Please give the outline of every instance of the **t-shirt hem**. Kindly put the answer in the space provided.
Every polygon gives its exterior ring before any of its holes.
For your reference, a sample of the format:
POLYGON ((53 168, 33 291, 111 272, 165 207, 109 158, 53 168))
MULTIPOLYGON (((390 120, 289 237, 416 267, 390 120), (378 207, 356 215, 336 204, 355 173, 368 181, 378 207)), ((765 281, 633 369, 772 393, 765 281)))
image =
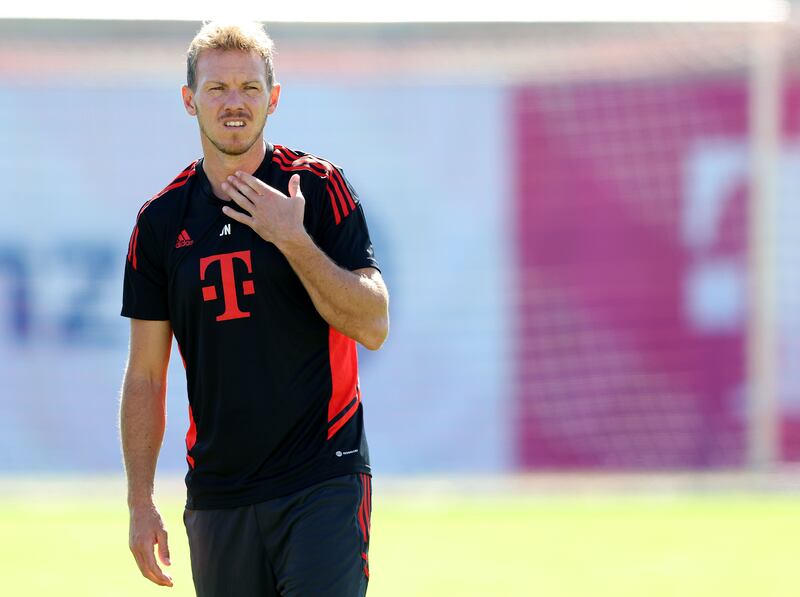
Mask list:
POLYGON ((353 265, 348 265, 347 268, 351 271, 364 268, 370 267, 375 269, 382 273, 381 269, 376 262, 362 262, 364 263, 353 265))
POLYGON ((123 309, 120 314, 123 317, 135 319, 157 321, 167 321, 170 319, 168 314, 149 312, 134 312, 127 310, 123 309))
POLYGON ((260 487, 251 491, 244 495, 233 498, 228 497, 216 499, 205 498, 197 499, 187 494, 186 509, 194 510, 230 509, 259 503, 267 500, 284 496, 307 488, 317 483, 339 476, 357 473, 364 473, 372 475, 371 468, 368 464, 358 465, 332 469, 313 475, 309 475, 291 484, 283 484, 279 487, 260 487))

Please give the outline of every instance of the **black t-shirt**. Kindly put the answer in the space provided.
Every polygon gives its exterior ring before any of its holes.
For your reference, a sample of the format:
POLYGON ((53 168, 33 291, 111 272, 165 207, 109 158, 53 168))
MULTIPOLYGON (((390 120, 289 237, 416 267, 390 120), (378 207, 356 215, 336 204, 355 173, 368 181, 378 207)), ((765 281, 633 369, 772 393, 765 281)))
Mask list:
MULTIPOLYGON (((222 205, 236 205, 215 197, 199 159, 183 171, 160 193, 141 207, 130 240, 124 278, 122 315, 131 318, 170 321, 186 368, 190 424, 187 436, 187 508, 196 509, 236 507, 283 495, 340 474, 370 471, 358 375, 356 343, 329 325, 318 313, 302 283, 282 253, 247 226, 234 221, 222 212, 222 205)), ((304 227, 319 248, 341 267, 350 270, 377 266, 361 203, 339 166, 303 152, 268 143, 266 157, 253 175, 288 196, 288 180, 298 172, 305 201, 304 227)))

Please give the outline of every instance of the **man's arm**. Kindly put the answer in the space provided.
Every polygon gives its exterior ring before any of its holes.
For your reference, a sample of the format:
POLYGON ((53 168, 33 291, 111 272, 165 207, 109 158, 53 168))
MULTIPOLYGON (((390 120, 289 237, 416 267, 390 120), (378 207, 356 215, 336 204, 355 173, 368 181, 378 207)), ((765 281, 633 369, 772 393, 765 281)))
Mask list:
POLYGON ((300 279, 320 315, 333 327, 371 350, 379 350, 389 332, 388 291, 379 271, 371 267, 357 269, 351 272, 338 266, 316 245, 311 237, 304 231, 296 238, 278 246, 300 279))
POLYGON ((166 565, 170 565, 166 528, 153 500, 153 487, 157 460, 165 428, 165 416, 166 378, 171 346, 172 331, 169 321, 150 321, 131 319, 131 333, 129 355, 123 383, 120 410, 120 427, 122 448, 128 484, 128 503, 130 515, 129 545, 143 576, 159 585, 172 586, 172 578, 163 573, 155 560, 153 545, 158 544, 159 559, 166 565))
POLYGON ((290 180, 288 197, 249 174, 238 172, 222 183, 222 188, 247 214, 236 211, 226 205, 222 211, 233 219, 249 226, 265 240, 273 243, 284 254, 305 287, 320 315, 334 328, 372 350, 380 348, 389 332, 388 291, 379 271, 370 267, 349 271, 338 266, 316 245, 303 226, 305 200, 300 189, 300 178, 295 173, 290 180))

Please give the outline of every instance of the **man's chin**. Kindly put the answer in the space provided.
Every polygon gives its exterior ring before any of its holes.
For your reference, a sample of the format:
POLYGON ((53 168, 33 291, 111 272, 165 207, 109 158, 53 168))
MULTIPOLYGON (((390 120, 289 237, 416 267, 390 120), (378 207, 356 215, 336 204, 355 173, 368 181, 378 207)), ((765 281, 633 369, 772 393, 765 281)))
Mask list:
POLYGON ((249 147, 236 147, 238 146, 231 147, 221 146, 217 146, 217 149, 222 153, 229 156, 237 156, 245 154, 249 149, 249 147))
POLYGON ((253 146, 258 139, 254 139, 251 143, 246 143, 242 142, 238 143, 214 143, 215 147, 223 154, 231 156, 238 156, 247 153, 253 146))

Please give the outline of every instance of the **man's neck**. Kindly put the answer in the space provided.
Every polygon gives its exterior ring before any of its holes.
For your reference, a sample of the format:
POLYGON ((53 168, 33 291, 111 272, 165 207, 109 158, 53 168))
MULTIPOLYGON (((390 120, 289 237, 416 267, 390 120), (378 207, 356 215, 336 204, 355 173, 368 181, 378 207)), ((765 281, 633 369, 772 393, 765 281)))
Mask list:
POLYGON ((227 194, 222 190, 221 183, 237 171, 241 171, 252 174, 258 169, 264 159, 266 152, 266 144, 262 137, 260 144, 256 142, 246 153, 233 156, 222 153, 213 146, 205 147, 206 143, 203 143, 204 155, 202 167, 215 195, 221 198, 227 198, 227 194))

